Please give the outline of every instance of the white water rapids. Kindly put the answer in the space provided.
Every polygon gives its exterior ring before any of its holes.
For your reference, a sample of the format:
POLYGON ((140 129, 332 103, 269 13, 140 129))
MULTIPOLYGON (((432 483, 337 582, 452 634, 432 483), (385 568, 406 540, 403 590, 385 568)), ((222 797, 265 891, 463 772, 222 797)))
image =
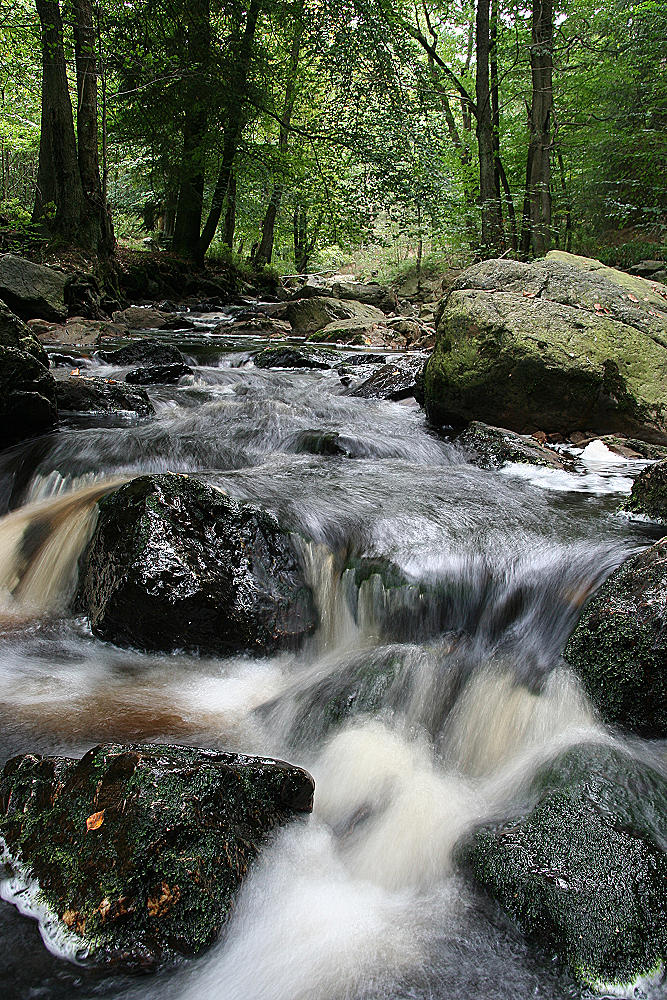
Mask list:
POLYGON ((436 1000, 532 996, 544 1000, 581 996, 566 974, 546 963, 456 871, 452 850, 463 833, 484 818, 504 815, 521 796, 536 768, 564 747, 585 740, 611 741, 559 654, 586 598, 624 558, 651 540, 649 533, 614 514, 640 464, 605 460, 599 450, 569 473, 513 466, 495 474, 473 467, 465 455, 430 432, 418 407, 345 397, 336 372, 270 372, 217 366, 197 367, 195 385, 153 390, 157 418, 127 426, 76 425, 0 456, 1 495, 11 512, 0 521, 0 745, 3 759, 26 750, 80 754, 100 740, 154 740, 202 745, 282 757, 308 768, 316 780, 315 812, 276 834, 247 878, 224 936, 205 956, 149 980, 103 976, 46 954, 25 918, 0 903, 0 928, 5 952, 0 969, 14 983, 16 998, 130 997, 136 1000, 436 1000), (67 607, 76 583, 76 563, 93 529, 96 499, 129 476, 168 470, 200 475, 236 497, 273 509, 291 528, 320 612, 320 630, 299 652, 265 659, 146 655, 99 642, 67 607), (313 430, 339 433, 355 458, 299 453, 299 435, 313 430), (360 678, 370 678, 372 710, 358 713, 353 700, 360 678))

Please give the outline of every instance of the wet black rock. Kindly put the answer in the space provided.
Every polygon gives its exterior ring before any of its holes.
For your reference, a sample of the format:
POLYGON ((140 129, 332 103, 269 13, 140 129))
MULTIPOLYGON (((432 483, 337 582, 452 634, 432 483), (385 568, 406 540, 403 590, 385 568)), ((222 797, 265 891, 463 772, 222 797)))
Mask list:
POLYGON ((563 470, 566 464, 556 451, 538 443, 535 439, 501 428, 493 427, 477 421, 472 421, 456 440, 458 445, 471 452, 476 465, 487 469, 497 469, 508 463, 523 463, 540 465, 563 470))
POLYGON ((109 364, 120 366, 133 365, 167 365, 186 362, 186 358, 177 348, 154 339, 142 338, 114 351, 100 351, 99 356, 101 360, 109 364))
POLYGON ((17 348, 0 346, 0 448, 5 448, 21 440, 44 432, 52 428, 57 420, 57 410, 55 380, 46 367, 33 355, 17 348))
POLYGON ((68 368, 72 370, 79 368, 86 368, 90 366, 90 361, 86 358, 78 355, 59 352, 50 352, 48 356, 51 367, 57 368, 60 367, 68 368))
POLYGON ((0 254, 0 297, 19 315, 24 319, 39 317, 50 320, 59 321, 64 320, 67 315, 65 293, 71 278, 56 269, 42 265, 10 253, 0 254))
POLYGON ((564 657, 581 679, 588 694, 607 721, 648 737, 667 737, 667 538, 662 540, 621 565, 595 595, 584 611, 564 650, 564 657))
POLYGON ((154 365, 138 368, 131 371, 125 376, 125 382, 134 385, 171 384, 176 384, 182 377, 193 374, 192 368, 185 364, 178 362, 172 364, 154 365))
POLYGON ((622 506, 622 510, 635 514, 639 514, 659 523, 667 524, 667 461, 662 461, 643 470, 634 482, 630 496, 622 506))
MULTIPOLYGON (((660 774, 617 750, 605 746, 585 745, 570 749, 538 774, 531 791, 532 805, 522 815, 478 829, 459 849, 459 861, 535 942, 560 956, 581 983, 600 991, 628 989, 639 978, 657 975, 667 959, 667 862, 665 832, 667 821, 667 782, 660 774)), ((632 992, 613 995, 632 996, 632 992)))
POLYGON ((110 744, 93 748, 80 760, 25 755, 8 761, 0 779, 0 830, 18 872, 38 880, 42 900, 93 961, 135 970, 148 970, 183 956, 195 955, 215 940, 231 909, 240 884, 272 829, 312 809, 314 783, 307 771, 280 761, 184 747, 110 744))
POLYGON ((55 382, 59 411, 78 413, 128 413, 140 416, 148 416, 154 414, 154 408, 144 389, 130 388, 119 382, 86 376, 73 376, 66 379, 55 382))
POLYGON ((189 649, 220 652, 247 651, 259 653, 294 644, 317 625, 312 596, 288 536, 272 515, 231 499, 219 491, 186 476, 170 474, 137 478, 100 502, 98 525, 81 562, 78 606, 89 615, 93 631, 102 638, 148 650, 189 649))
POLYGON ((355 447, 354 440, 334 431, 328 431, 307 430, 297 432, 288 443, 288 450, 298 454, 305 453, 326 456, 357 457, 358 451, 355 447))
POLYGON ((372 399, 381 399, 397 401, 413 397, 419 401, 423 401, 423 376, 426 359, 422 356, 413 357, 407 356, 395 361, 390 360, 361 383, 348 390, 348 395, 372 399))
POLYGON ((253 360, 256 367, 261 369, 284 368, 325 369, 332 368, 340 359, 340 355, 334 351, 314 350, 307 350, 300 348, 285 346, 265 348, 254 356, 253 360))
POLYGON ((0 346, 14 348, 32 356, 43 365, 48 368, 49 364, 48 355, 44 348, 34 335, 30 327, 7 307, 4 302, 0 301, 0 346))

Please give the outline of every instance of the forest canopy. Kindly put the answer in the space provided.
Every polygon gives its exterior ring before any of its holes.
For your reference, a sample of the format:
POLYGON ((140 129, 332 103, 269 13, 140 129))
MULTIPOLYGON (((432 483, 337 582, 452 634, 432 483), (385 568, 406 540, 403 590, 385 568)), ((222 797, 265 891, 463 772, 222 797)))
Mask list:
POLYGON ((667 9, 657 0, 627 3, 620 0, 534 0, 530 6, 505 0, 427 0, 149 0, 0 0, 0 114, 2 231, 60 239, 106 254, 116 241, 169 247, 189 258, 232 254, 288 272, 335 266, 351 258, 371 269, 431 255, 465 259, 506 253, 526 257, 558 247, 624 264, 662 252, 667 201, 667 9))

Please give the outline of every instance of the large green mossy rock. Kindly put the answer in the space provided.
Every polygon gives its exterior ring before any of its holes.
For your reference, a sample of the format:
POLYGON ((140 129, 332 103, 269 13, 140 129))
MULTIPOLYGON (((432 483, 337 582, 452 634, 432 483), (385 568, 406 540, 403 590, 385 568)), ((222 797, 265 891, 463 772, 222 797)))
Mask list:
POLYGON ((586 607, 564 650, 563 656, 583 682, 585 689, 605 720, 647 737, 667 737, 667 538, 662 540, 624 563, 609 578, 586 607))
POLYGON ((316 626, 316 615, 311 594, 289 536, 272 515, 251 506, 235 502, 220 491, 187 476, 169 474, 137 478, 100 501, 97 526, 81 562, 77 606, 90 617, 92 631, 101 638, 147 650, 189 649, 205 652, 265 652, 294 644, 316 626))
POLYGON ((289 302, 287 309, 287 316, 296 335, 303 336, 312 335, 337 321, 345 321, 352 320, 366 328, 385 321, 385 313, 371 305, 349 300, 345 301, 327 296, 316 296, 289 302))
POLYGON ((558 252, 530 264, 501 259, 485 261, 463 271, 444 300, 439 311, 436 347, 425 371, 425 398, 428 414, 436 421, 456 424, 475 419, 523 433, 540 430, 565 434, 588 429, 598 434, 619 433, 661 443, 667 442, 667 303, 649 281, 607 268, 595 261, 558 252))
POLYGON ((0 779, 0 834, 6 843, 13 868, 25 879, 36 879, 39 885, 38 902, 44 903, 92 960, 134 969, 151 968, 184 955, 194 955, 214 941, 231 909, 240 884, 271 830, 299 813, 312 810, 314 781, 303 769, 278 761, 183 747, 114 744, 96 747, 79 760, 24 755, 8 761, 0 779))
POLYGON ((535 805, 519 817, 478 829, 459 847, 459 861, 521 927, 525 934, 565 962, 583 985, 632 997, 632 983, 659 975, 667 959, 667 861, 665 835, 667 820, 667 782, 661 774, 620 752, 604 746, 584 745, 568 751, 537 775, 531 792, 535 805))
POLYGON ((638 514, 658 523, 667 524, 667 461, 662 461, 643 470, 634 482, 631 493, 623 505, 622 510, 634 514, 638 514))

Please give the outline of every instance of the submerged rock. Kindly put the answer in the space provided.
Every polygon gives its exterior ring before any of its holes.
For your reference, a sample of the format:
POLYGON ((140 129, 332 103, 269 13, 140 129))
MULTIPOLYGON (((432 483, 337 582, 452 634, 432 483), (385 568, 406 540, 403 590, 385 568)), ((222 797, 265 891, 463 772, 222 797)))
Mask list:
POLYGON ((193 374, 192 368, 188 365, 178 362, 170 364, 153 365, 132 370, 125 377, 125 382, 134 385, 171 384, 177 383, 182 377, 193 374))
POLYGON ((80 760, 25 755, 8 761, 0 779, 0 831, 19 874, 38 880, 40 898, 58 918, 61 931, 70 931, 70 943, 87 952, 93 961, 136 970, 149 969, 182 956, 195 955, 214 941, 230 912, 240 884, 271 830, 301 812, 311 812, 314 784, 308 772, 284 762, 187 747, 109 744, 93 748, 80 760))
POLYGON ((295 333, 300 336, 312 335, 336 321, 345 320, 363 321, 364 326, 370 326, 376 323, 384 322, 385 316, 382 311, 372 306, 353 301, 344 301, 332 297, 315 296, 290 302, 287 311, 287 315, 295 333))
POLYGON ((57 420, 56 382, 46 366, 31 353, 12 347, 0 346, 0 449, 32 436, 42 433, 52 428, 57 420))
POLYGON ((111 351, 99 351, 99 358, 108 364, 120 366, 139 364, 148 365, 166 365, 186 362, 185 356, 175 347, 155 339, 143 338, 134 341, 121 348, 111 351))
POLYGON ((282 368, 328 369, 334 366, 340 359, 340 355, 331 351, 319 351, 287 346, 282 347, 271 347, 263 349, 252 358, 256 367, 261 369, 282 368))
POLYGON ((148 416, 154 414, 154 408, 144 389, 132 389, 121 383, 104 379, 85 376, 73 376, 55 382, 59 410, 66 412, 83 413, 132 413, 138 416, 148 416))
POLYGON ((355 440, 336 431, 305 430, 296 432, 287 443, 287 450, 297 454, 311 454, 324 456, 359 457, 359 450, 355 445, 355 440))
POLYGON ((662 540, 624 563, 609 578, 585 609, 562 654, 581 679, 587 692, 606 720, 647 737, 667 737, 667 561, 667 538, 662 540))
POLYGON ((558 469, 565 469, 565 464, 557 452, 539 443, 534 439, 502 428, 492 427, 478 421, 472 421, 468 426, 456 439, 457 444, 472 452, 476 464, 487 469, 498 469, 507 463, 524 463, 540 465, 558 469))
POLYGON ((667 524, 667 461, 663 461, 643 470, 634 482, 630 496, 625 502, 621 509, 628 512, 642 515, 655 522, 667 524))
POLYGON ((78 604, 89 616, 93 632, 104 639, 149 650, 169 650, 180 648, 221 652, 250 651, 259 653, 295 643, 315 627, 316 619, 312 598, 288 535, 270 514, 230 499, 223 493, 187 476, 169 474, 139 477, 100 501, 97 527, 81 562, 78 604))
POLYGON ((438 322, 436 347, 425 372, 426 409, 434 421, 456 423, 477 419, 528 434, 541 428, 566 435, 587 428, 598 434, 618 433, 661 443, 667 442, 667 426, 662 413, 667 400, 667 305, 650 283, 572 254, 553 253, 530 264, 499 259, 486 261, 468 268, 456 281, 442 304, 438 322))
POLYGON ((395 361, 387 358, 387 363, 370 375, 366 380, 346 391, 348 395, 362 398, 391 400, 398 401, 412 397, 423 402, 423 376, 425 361, 424 357, 405 356, 395 361))
POLYGON ((538 774, 530 794, 536 804, 521 816, 477 830, 459 849, 459 861, 521 927, 525 934, 566 962, 581 983, 604 992, 631 988, 639 979, 657 977, 667 960, 667 862, 665 832, 667 820, 667 782, 660 774, 621 752, 604 746, 585 745, 569 750, 538 774))
POLYGON ((0 254, 0 297, 23 319, 38 317, 55 321, 64 320, 67 315, 65 292, 70 279, 67 275, 50 267, 44 266, 10 253, 0 254))

